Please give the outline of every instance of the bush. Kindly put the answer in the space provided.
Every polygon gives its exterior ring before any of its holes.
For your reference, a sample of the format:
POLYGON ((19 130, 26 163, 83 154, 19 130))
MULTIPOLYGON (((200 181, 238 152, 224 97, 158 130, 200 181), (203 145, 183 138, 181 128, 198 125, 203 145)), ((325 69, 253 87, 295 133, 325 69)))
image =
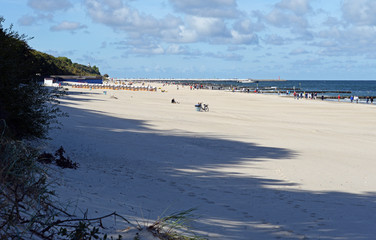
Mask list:
POLYGON ((0 233, 1 239, 28 239, 27 235, 32 235, 32 232, 37 230, 41 225, 41 222, 49 222, 45 215, 54 216, 53 212, 48 207, 48 200, 51 193, 47 188, 46 180, 47 176, 46 171, 38 166, 35 161, 36 157, 36 150, 26 146, 21 142, 0 138, 0 200, 0 233))

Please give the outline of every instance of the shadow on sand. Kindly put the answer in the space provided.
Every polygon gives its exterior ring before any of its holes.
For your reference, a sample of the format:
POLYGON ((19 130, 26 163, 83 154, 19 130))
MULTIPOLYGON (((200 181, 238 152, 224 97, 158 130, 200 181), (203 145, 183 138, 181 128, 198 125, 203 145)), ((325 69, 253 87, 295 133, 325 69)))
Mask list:
POLYGON ((55 131, 51 136, 57 145, 63 145, 68 152, 76 153, 76 157, 82 157, 80 151, 90 151, 94 153, 90 158, 74 159, 80 163, 83 175, 86 167, 98 172, 98 179, 103 169, 108 169, 109 174, 101 177, 119 178, 96 184, 115 184, 106 188, 117 188, 115 192, 124 193, 118 196, 109 190, 113 202, 125 200, 127 205, 138 204, 148 211, 151 219, 156 219, 162 210, 172 206, 176 210, 183 210, 193 207, 198 207, 196 212, 200 217, 193 227, 208 235, 209 239, 373 239, 376 235, 376 193, 354 194, 339 192, 315 192, 303 190, 286 190, 285 186, 294 186, 294 183, 252 175, 252 168, 258 168, 261 161, 280 161, 297 157, 299 153, 286 149, 228 140, 189 132, 155 131, 144 121, 112 117, 99 112, 76 109, 62 106, 62 110, 68 112, 71 118, 62 119, 64 136, 55 131), (81 142, 71 141, 78 137, 81 142), (132 188, 132 183, 138 186, 132 188), (248 171, 241 170, 248 167, 248 171))

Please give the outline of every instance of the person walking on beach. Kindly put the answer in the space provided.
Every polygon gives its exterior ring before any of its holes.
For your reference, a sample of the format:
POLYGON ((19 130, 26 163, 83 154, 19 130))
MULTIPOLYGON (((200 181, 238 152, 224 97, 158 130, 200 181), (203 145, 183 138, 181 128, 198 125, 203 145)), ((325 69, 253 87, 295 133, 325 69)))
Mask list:
POLYGON ((339 94, 338 96, 338 102, 339 102, 341 97, 340 96, 339 94))
POLYGON ((370 99, 370 103, 373 104, 373 96, 371 96, 370 99))

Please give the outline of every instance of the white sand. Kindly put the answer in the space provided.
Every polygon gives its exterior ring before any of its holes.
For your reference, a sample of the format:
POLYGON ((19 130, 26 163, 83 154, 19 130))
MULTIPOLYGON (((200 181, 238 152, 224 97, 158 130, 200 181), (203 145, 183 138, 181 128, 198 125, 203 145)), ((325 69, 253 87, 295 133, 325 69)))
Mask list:
MULTIPOLYGON (((48 147, 52 152, 62 145, 72 159, 80 164, 79 170, 57 170, 59 187, 57 191, 62 201, 73 201, 72 205, 84 211, 88 208, 90 216, 99 216, 115 211, 132 220, 137 219, 146 224, 166 214, 195 207, 198 218, 193 227, 210 239, 375 239, 376 229, 376 105, 341 103, 316 100, 296 100, 284 97, 206 90, 191 90, 187 87, 166 86, 167 92, 140 92, 107 90, 107 95, 103 94, 104 90, 70 89, 69 94, 62 101, 62 110, 68 112, 70 117, 62 120, 64 127, 51 132, 52 141, 48 147), (210 112, 196 112, 194 106, 199 100, 209 104, 210 112), (170 104, 172 98, 176 99, 181 104, 170 104)), ((127 225, 118 223, 117 229, 127 225)))

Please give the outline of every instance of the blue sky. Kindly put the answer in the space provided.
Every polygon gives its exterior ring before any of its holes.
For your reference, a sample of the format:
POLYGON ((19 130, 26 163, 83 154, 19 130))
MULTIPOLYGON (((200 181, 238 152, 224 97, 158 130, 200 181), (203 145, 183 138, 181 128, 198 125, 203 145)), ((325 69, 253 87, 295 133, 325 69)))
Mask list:
POLYGON ((106 73, 113 77, 204 78, 281 78, 290 80, 321 79, 346 79, 363 80, 376 79, 376 0, 214 0, 0 0, 0 15, 5 18, 4 27, 14 24, 14 30, 34 38, 28 42, 32 48, 56 56, 65 56, 79 63, 98 66, 102 74, 106 73))

